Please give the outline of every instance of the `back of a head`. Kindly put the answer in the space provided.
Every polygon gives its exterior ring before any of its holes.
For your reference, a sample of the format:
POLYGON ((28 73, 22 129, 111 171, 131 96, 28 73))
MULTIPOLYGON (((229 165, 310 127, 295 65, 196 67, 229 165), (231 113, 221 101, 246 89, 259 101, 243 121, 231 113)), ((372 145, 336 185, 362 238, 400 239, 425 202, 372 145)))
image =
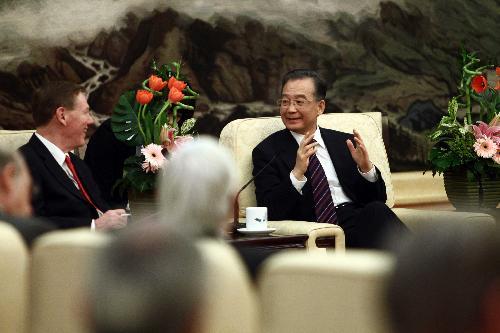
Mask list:
POLYGON ((397 253, 397 261, 394 273, 388 282, 387 297, 390 314, 396 333, 424 333, 481 332, 484 316, 483 300, 491 287, 500 282, 500 238, 498 229, 455 223, 447 223, 414 235, 405 243, 401 243, 397 253))
POLYGON ((164 223, 182 233, 192 236, 220 233, 220 225, 228 219, 236 190, 237 175, 234 161, 227 149, 219 145, 215 139, 202 136, 183 146, 173 154, 164 169, 161 181, 159 202, 162 212, 160 216, 160 222, 164 223))
POLYGON ((90 312, 90 323, 96 333, 147 333, 191 332, 197 327, 197 313, 202 302, 203 284, 205 271, 199 252, 192 243, 183 237, 173 233, 164 226, 155 224, 148 224, 126 230, 108 247, 103 250, 96 264, 88 296, 90 312))

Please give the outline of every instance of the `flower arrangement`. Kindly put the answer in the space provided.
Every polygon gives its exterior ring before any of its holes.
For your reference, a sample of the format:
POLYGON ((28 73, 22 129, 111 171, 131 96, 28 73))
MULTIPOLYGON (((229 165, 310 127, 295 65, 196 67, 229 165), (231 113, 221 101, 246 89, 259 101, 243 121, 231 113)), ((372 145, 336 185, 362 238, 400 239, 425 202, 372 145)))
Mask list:
POLYGON ((461 59, 462 70, 461 77, 458 87, 458 95, 451 98, 448 105, 448 114, 443 117, 437 127, 429 136, 433 145, 429 154, 430 168, 434 174, 463 168, 468 171, 469 180, 481 181, 484 177, 495 178, 500 174, 500 98, 499 94, 500 84, 500 66, 494 70, 494 65, 481 65, 480 60, 474 52, 470 53, 463 49, 461 53, 461 59), (457 115, 465 110, 463 124, 459 120, 457 115))
POLYGON ((136 155, 131 156, 124 161, 123 177, 117 184, 121 191, 131 188, 140 192, 154 190, 156 175, 166 162, 165 154, 171 153, 185 142, 192 140, 192 134, 196 119, 192 118, 180 122, 179 112, 188 112, 195 109, 192 104, 199 94, 193 91, 182 75, 180 62, 174 62, 158 66, 154 60, 151 66, 151 75, 141 83, 141 89, 128 91, 121 95, 117 104, 114 109, 111 122, 112 129, 117 139, 129 145, 136 147, 136 155))

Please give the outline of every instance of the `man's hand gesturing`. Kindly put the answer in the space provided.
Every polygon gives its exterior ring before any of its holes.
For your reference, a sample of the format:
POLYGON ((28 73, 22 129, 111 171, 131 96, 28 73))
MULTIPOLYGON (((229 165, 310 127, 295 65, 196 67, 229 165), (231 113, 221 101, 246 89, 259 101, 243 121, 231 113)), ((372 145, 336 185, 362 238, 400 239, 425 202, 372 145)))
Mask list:
POLYGON ((309 163, 309 157, 315 153, 317 149, 316 147, 318 143, 316 142, 312 142, 314 136, 314 132, 311 133, 307 132, 302 140, 299 145, 297 152, 295 165, 292 171, 293 174, 297 180, 304 180, 304 175, 307 170, 309 163))
POLYGON ((353 159, 361 172, 365 173, 369 171, 373 168, 373 165, 369 158, 369 154, 368 153, 359 132, 353 129, 354 139, 356 143, 356 148, 353 143, 350 139, 346 140, 346 143, 353 159))

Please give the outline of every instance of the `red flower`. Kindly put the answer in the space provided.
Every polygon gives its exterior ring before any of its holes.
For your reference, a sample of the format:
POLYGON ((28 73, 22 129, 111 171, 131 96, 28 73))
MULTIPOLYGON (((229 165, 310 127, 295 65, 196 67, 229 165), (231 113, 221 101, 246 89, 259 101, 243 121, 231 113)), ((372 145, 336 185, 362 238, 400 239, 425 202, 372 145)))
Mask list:
POLYGON ((167 81, 164 81, 159 77, 155 75, 151 75, 149 79, 148 84, 151 89, 156 91, 160 91, 167 85, 167 81))
POLYGON ((169 99, 171 103, 177 103, 181 101, 184 97, 184 94, 179 90, 175 87, 172 87, 169 92, 168 97, 168 101, 169 99))
POLYGON ((187 84, 185 82, 178 80, 174 77, 172 75, 168 81, 168 88, 171 89, 174 87, 180 91, 181 91, 186 88, 187 84))
POLYGON ((152 100, 153 96, 154 95, 150 92, 146 90, 137 90, 136 95, 136 99, 139 104, 143 105, 147 104, 152 100))
POLYGON ((476 75, 472 80, 471 85, 472 89, 477 93, 481 93, 485 91, 487 87, 487 79, 482 75, 476 75))
POLYGON ((500 76, 500 67, 496 67, 496 75, 499 76, 500 76))

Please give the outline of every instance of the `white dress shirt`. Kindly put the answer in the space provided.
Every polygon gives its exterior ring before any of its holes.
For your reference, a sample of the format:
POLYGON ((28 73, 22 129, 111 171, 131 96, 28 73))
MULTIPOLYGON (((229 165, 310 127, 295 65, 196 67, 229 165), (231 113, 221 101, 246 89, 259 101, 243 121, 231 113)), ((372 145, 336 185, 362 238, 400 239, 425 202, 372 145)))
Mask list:
MULTIPOLYGON (((318 127, 314 134, 314 139, 318 143, 317 148, 316 155, 322 166, 325 172, 326 176, 332 196, 333 201, 335 205, 346 203, 352 201, 345 193, 341 186, 334 166, 318 127)), ((308 179, 304 176, 304 180, 297 180, 291 171, 290 173, 290 178, 293 185, 300 194, 302 194, 302 189, 308 179)), ((378 178, 374 165, 372 169, 365 173, 361 172, 358 167, 359 173, 367 180, 371 182, 376 182, 378 178)), ((302 140, 304 135, 291 131, 290 132, 299 145, 302 140)))
MULTIPOLYGON (((36 131, 35 134, 36 136, 49 151, 56 161, 61 167, 65 173, 66 173, 77 189, 79 189, 78 183, 74 178, 73 174, 69 168, 65 161, 66 156, 69 156, 69 154, 65 153, 58 147, 38 133, 36 131)), ((95 230, 95 224, 94 219, 92 219, 91 230, 95 230)), ((96 210, 100 217, 102 213, 100 210, 96 210)))

